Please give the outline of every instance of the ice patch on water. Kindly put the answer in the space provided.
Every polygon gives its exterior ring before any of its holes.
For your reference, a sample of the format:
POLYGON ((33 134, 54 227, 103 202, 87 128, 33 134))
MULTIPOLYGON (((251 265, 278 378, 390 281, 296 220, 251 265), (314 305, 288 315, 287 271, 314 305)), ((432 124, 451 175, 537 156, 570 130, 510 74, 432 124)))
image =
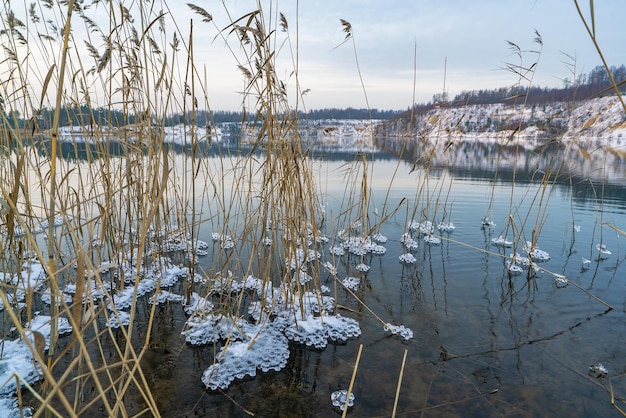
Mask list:
POLYGON ((299 272, 295 272, 293 275, 292 284, 296 284, 299 283, 300 285, 304 285, 309 282, 313 281, 313 277, 311 276, 305 271, 300 270, 299 272))
POLYGON ((325 315, 319 316, 308 315, 307 318, 295 320, 285 328, 284 332, 288 339, 305 345, 309 347, 314 347, 318 349, 322 349, 326 347, 328 340, 335 342, 344 342, 351 338, 356 338, 361 334, 361 330, 357 321, 353 319, 340 316, 325 315))
POLYGON ((345 253, 345 251, 343 247, 339 245, 335 245, 337 246, 332 246, 329 248, 329 252, 333 255, 338 256, 343 256, 345 253))
POLYGON ((501 235, 497 236, 499 237, 493 238, 491 240, 491 244, 495 246, 503 247, 507 248, 513 246, 513 242, 508 240, 504 237, 501 235))
POLYGON ((343 286, 355 292, 358 288, 360 283, 360 279, 355 277, 346 277, 346 278, 342 280, 343 286))
POLYGON ((161 290, 150 298, 148 302, 152 304, 155 303, 158 305, 163 304, 169 302, 182 302, 185 298, 181 295, 173 293, 163 290, 161 290))
POLYGON ((354 268, 358 271, 362 273, 366 273, 370 270, 370 266, 364 263, 360 263, 354 268))
POLYGON ((128 312, 117 310, 109 313, 107 324, 110 328, 119 328, 122 326, 128 326, 130 323, 130 315, 128 312))
POLYGON ((507 265, 507 268, 509 272, 509 274, 514 275, 519 275, 523 273, 524 271, 524 269, 520 266, 514 262, 510 261, 507 265))
POLYGON ((608 373, 608 369, 601 363, 596 364, 589 367, 589 375, 596 378, 602 378, 606 377, 608 373))
POLYGON ((405 340, 409 340, 413 338, 413 331, 403 325, 401 325, 397 326, 390 323, 386 323, 384 326, 384 330, 392 333, 393 334, 397 334, 404 338, 405 340))
MULTIPOLYGON (((317 292, 311 292, 309 291, 304 293, 302 300, 304 305, 303 311, 307 313, 317 314, 324 313, 329 313, 333 311, 335 307, 335 300, 331 296, 323 295, 317 292), (321 302, 321 308, 319 307, 321 302)), ((296 311, 300 310, 300 304, 299 299, 295 305, 294 310, 296 311)))
POLYGON ((33 413, 33 409, 29 407, 25 407, 20 410, 18 399, 12 397, 8 398, 4 398, 0 396, 0 418, 27 418, 32 417, 33 413))
POLYGON ((527 241, 523 247, 524 251, 528 254, 528 257, 535 261, 542 262, 548 261, 552 257, 545 251, 541 250, 537 247, 532 244, 531 242, 527 241))
MULTIPOLYGON (((45 350, 49 349, 50 342, 51 324, 51 317, 44 315, 37 315, 33 317, 28 327, 30 331, 37 332, 41 334, 45 339, 45 350)), ((67 319, 63 317, 57 317, 57 334, 60 335, 72 332, 72 327, 67 319)))
POLYGON ((431 234, 429 235, 424 236, 424 242, 430 245, 436 246, 441 244, 441 238, 438 237, 434 235, 431 234))
POLYGON ((454 231, 455 231, 456 227, 455 226, 452 222, 444 223, 445 222, 440 222, 438 225, 438 230, 442 232, 445 232, 450 233, 454 231))
MULTIPOLYGON (((25 384, 31 385, 41 379, 42 375, 42 370, 35 361, 26 342, 22 340, 0 340, 0 344, 2 347, 2 356, 0 359, 0 417, 5 417, 16 418, 21 416, 16 396, 18 385, 22 386, 25 384)), ((21 411, 25 416, 32 416, 32 409, 26 408, 21 411)), ((34 345, 33 339, 29 336, 32 345, 34 345)))
POLYGON ((411 237, 410 233, 404 233, 401 238, 400 240, 406 250, 410 252, 413 251, 417 250, 419 247, 419 243, 411 237))
POLYGON ((399 261, 404 264, 413 264, 417 261, 415 257, 410 253, 405 253, 399 256, 399 261))
MULTIPOLYGON (((6 298, 8 302, 11 306, 15 306, 21 308, 25 306, 24 302, 25 298, 25 294, 24 290, 16 289, 17 290, 5 293, 6 298)), ((0 312, 5 308, 2 298, 0 298, 0 312)))
MULTIPOLYGON (((98 282, 93 279, 91 280, 85 281, 84 286, 83 296, 82 298, 83 302, 99 299, 103 298, 115 288, 115 282, 107 281, 98 282)), ((73 295, 76 293, 76 283, 67 283, 62 292, 73 295)))
MULTIPOLYGON (((62 306, 63 302, 67 304, 71 303, 73 299, 71 295, 66 293, 62 292, 60 294, 56 294, 55 303, 58 306, 62 306)), ((50 305, 52 300, 50 289, 45 289, 41 295, 41 299, 45 304, 50 305)))
POLYGON ((556 287, 558 288, 562 288, 567 286, 568 284, 568 280, 566 277, 566 276, 558 274, 554 274, 555 279, 554 282, 556 287))
POLYGON ((42 265, 35 259, 29 259, 23 262, 21 274, 9 274, 0 272, 0 280, 11 284, 24 291, 31 289, 37 290, 43 286, 45 277, 45 271, 42 265))
POLYGON ((148 277, 140 280, 134 285, 130 285, 114 295, 113 298, 108 301, 108 307, 112 310, 114 306, 117 309, 126 309, 130 307, 137 298, 145 295, 153 291, 156 287, 156 282, 148 277))
POLYGON ((288 340, 280 331, 274 327, 273 322, 262 326, 251 326, 246 329, 244 341, 234 341, 221 349, 217 356, 217 361, 203 372, 202 381, 209 390, 225 389, 236 379, 242 379, 246 376, 255 377, 258 369, 265 373, 271 370, 280 371, 286 366, 289 355, 288 340))
POLYGON ((348 408, 350 408, 354 405, 355 397, 354 393, 350 393, 350 396, 348 400, 348 390, 342 390, 336 391, 331 394, 331 400, 333 407, 337 408, 343 412, 346 406, 346 400, 348 408))
POLYGON ((420 222, 413 220, 412 220, 407 223, 407 228, 411 231, 422 233, 428 233, 433 232, 429 229, 432 228, 432 223, 429 221, 420 222))
POLYGON ((598 252, 598 260, 604 260, 608 258, 612 253, 606 246, 605 244, 598 243, 595 247, 598 252))
POLYGON ((377 243, 381 244, 385 244, 388 240, 388 238, 384 235, 380 233, 379 233, 372 235, 372 240, 377 243))
POLYGON ((204 312, 208 312, 212 310, 214 306, 212 302, 205 297, 201 297, 197 292, 193 292, 190 298, 189 303, 184 304, 184 311, 190 315, 195 313, 204 312))
POLYGON ((331 275, 335 275, 337 273, 337 269, 330 261, 326 261, 326 262, 322 264, 322 267, 326 269, 331 275))
MULTIPOLYGON (((369 236, 367 237, 354 236, 346 238, 344 237, 342 245, 343 249, 353 255, 362 256, 371 253, 378 255, 383 255, 386 251, 385 247, 379 244, 369 236)), ((335 254, 336 255, 342 255, 340 254, 335 254)))
POLYGON ((231 338, 233 340, 242 340, 246 338, 239 330, 246 326, 246 322, 242 319, 215 313, 208 313, 201 315, 194 315, 188 319, 185 328, 182 332, 182 334, 187 342, 193 345, 203 345, 231 338))

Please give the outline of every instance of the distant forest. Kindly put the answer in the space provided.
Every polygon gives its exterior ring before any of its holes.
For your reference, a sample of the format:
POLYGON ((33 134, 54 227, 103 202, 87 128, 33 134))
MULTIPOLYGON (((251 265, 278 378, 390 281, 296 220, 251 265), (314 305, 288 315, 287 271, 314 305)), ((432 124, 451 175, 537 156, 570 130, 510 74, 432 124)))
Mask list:
MULTIPOLYGON (((126 114, 120 110, 99 108, 91 109, 84 105, 82 106, 65 106, 60 109, 59 126, 108 126, 117 127, 141 123, 141 118, 134 115, 126 114)), ((348 119, 367 120, 372 119, 387 120, 403 112, 395 110, 361 109, 350 108, 342 109, 333 108, 328 109, 311 110, 306 113, 299 112, 299 120, 348 119)), ((241 123, 244 116, 243 112, 229 111, 216 111, 196 110, 193 119, 196 126, 212 126, 216 124, 233 123, 241 123)), ((43 130, 51 129, 55 109, 43 108, 34 119, 25 120, 16 112, 12 112, 6 115, 7 121, 12 127, 27 128, 32 129, 36 120, 36 129, 43 130)), ((181 113, 169 116, 164 120, 151 120, 150 124, 171 126, 191 121, 191 111, 186 116, 181 113)), ((255 114, 246 114, 246 122, 255 123, 255 114)), ((0 118, 0 127, 3 122, 0 118)))
MULTIPOLYGON (((435 94, 431 102, 417 104, 413 107, 418 112, 432 109, 435 103, 448 107, 502 103, 520 103, 525 101, 527 105, 538 105, 559 102, 567 102, 583 100, 603 95, 615 94, 608 74, 603 66, 597 66, 588 73, 579 75, 575 80, 564 79, 561 88, 535 86, 527 87, 522 86, 504 87, 493 89, 463 91, 450 100, 446 93, 435 94)), ((60 113, 60 126, 92 126, 96 125, 117 127, 142 122, 134 115, 125 114, 121 111, 102 108, 90 109, 86 106, 64 106, 60 113)), ((394 118, 407 110, 388 110, 347 108, 343 109, 331 108, 299 112, 299 119, 304 120, 345 119, 367 120, 371 119, 384 120, 394 118)), ((11 112, 0 119, 0 126, 3 118, 12 126, 23 128, 45 130, 51 127, 54 113, 53 109, 44 108, 33 118, 25 121, 18 112, 11 112)), ((245 113, 237 111, 218 111, 196 110, 193 121, 199 126, 209 126, 226 123, 241 123, 245 113)), ((191 113, 171 115, 163 121, 151 121, 152 124, 170 126, 191 121, 191 113)), ((626 66, 611 66, 611 72, 621 91, 626 93, 626 66)), ((254 122, 255 114, 246 114, 246 122, 254 122)), ((0 108, 0 116, 4 110, 0 108)))
MULTIPOLYGON (((584 100, 604 95, 611 95, 615 94, 608 74, 604 66, 597 66, 588 73, 579 75, 575 80, 563 79, 561 88, 533 86, 529 88, 523 86, 503 87, 494 89, 463 91, 450 100, 445 95, 439 94, 434 95, 432 103, 426 105, 430 107, 436 102, 450 106, 472 105, 520 102, 524 101, 529 105, 533 105, 560 102, 567 102, 584 100)), ((611 72, 622 93, 626 93, 626 67, 622 65, 618 67, 614 66, 610 67, 611 72)))

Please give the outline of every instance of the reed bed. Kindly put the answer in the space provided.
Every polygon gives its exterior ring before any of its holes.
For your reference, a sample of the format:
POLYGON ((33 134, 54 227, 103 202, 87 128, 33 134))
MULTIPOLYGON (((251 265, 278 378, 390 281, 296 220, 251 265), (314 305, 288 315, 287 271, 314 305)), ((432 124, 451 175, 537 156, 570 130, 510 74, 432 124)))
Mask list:
MULTIPOLYGON (((317 312, 323 323, 339 317, 340 308, 323 294, 322 276, 331 276, 334 298, 343 284, 332 267, 341 261, 332 255, 328 264, 316 252, 331 237, 363 246, 370 245, 388 219, 402 215, 406 228, 404 245, 410 254, 409 239, 429 237, 436 246, 433 222, 448 225, 454 219, 450 177, 431 174, 443 165, 453 174, 460 145, 453 136, 408 138, 398 147, 412 159, 416 185, 414 198, 393 204, 386 199, 380 209, 373 204, 371 156, 365 151, 342 169, 346 188, 337 213, 326 213, 309 150, 302 142, 297 114, 301 102, 296 50, 286 17, 258 2, 253 10, 224 24, 214 22, 211 13, 198 5, 188 4, 202 22, 177 27, 166 7, 147 2, 125 4, 70 2, 34 2, 28 10, 14 10, 9 2, 2 5, 4 57, 0 65, 1 153, 0 178, 2 226, 0 269, 4 274, 0 295, 4 310, 2 351, 13 341, 31 352, 39 380, 15 375, 15 402, 32 408, 33 416, 89 416, 96 412, 111 416, 161 415, 144 360, 157 343, 151 335, 161 299, 174 298, 166 289, 179 279, 180 301, 191 318, 213 319, 229 326, 230 333, 218 343, 211 340, 213 363, 218 365, 246 332, 249 351, 273 328, 270 318, 278 305, 285 306, 295 327, 310 320, 310 307, 330 305, 326 316, 317 312), (253 103, 251 113, 242 123, 247 138, 247 153, 233 156, 214 144, 220 159, 206 159, 208 137, 218 136, 214 123, 201 128, 196 122, 198 110, 210 108, 203 72, 194 55, 194 33, 200 24, 215 31, 216 38, 241 47, 233 54, 244 81, 242 102, 253 103), (84 162, 62 158, 60 112, 64 107, 85 123, 74 133, 89 143, 84 162), (167 117, 175 112, 185 114, 183 160, 173 159, 165 139, 167 117), (294 63, 295 109, 289 105, 288 83, 278 77, 278 54, 287 53, 294 63), (200 231, 213 230, 213 260, 209 267, 197 263, 209 247, 200 231), (48 313, 49 339, 32 327, 40 312, 48 313), (256 316, 255 333, 242 318, 252 311, 256 316), (92 11, 107 15, 106 24, 94 21, 92 11), (52 120, 41 120, 45 109, 54 109, 52 120), (250 288, 237 287, 250 277, 256 280, 250 288), (26 126, 18 126, 18 117, 28 115, 26 126), (59 340, 59 333, 71 335, 59 340)), ((560 166, 549 164, 550 170, 535 172, 539 185, 522 198, 531 209, 522 213, 511 189, 509 221, 498 235, 512 239, 514 254, 528 240, 525 256, 535 251, 547 218, 546 206, 560 166)), ((519 84, 531 85, 540 52, 528 52, 510 43, 520 62, 507 65, 519 84), (531 66, 522 60, 531 54, 531 66)), ((413 332, 382 317, 348 289, 355 301, 393 333, 412 341, 413 332)), ((365 98, 367 93, 359 65, 353 27, 343 19, 340 24, 352 46, 365 98)), ((403 415, 398 408, 407 356, 405 349, 391 415, 403 415)), ((341 259, 353 268, 368 261, 372 256, 366 252, 341 259)), ((518 148, 517 128, 503 143, 503 148, 518 148)), ((352 393, 363 348, 361 344, 347 394, 352 393)), ((516 257, 478 248, 512 263, 516 257)), ((180 333, 189 337, 193 330, 189 323, 180 333)), ((180 355, 183 344, 168 349, 180 355)), ((540 48, 543 43, 538 32, 534 41, 540 48)), ((490 217, 493 195, 484 219, 490 217)), ((205 373, 206 382, 212 382, 211 372, 205 373)))

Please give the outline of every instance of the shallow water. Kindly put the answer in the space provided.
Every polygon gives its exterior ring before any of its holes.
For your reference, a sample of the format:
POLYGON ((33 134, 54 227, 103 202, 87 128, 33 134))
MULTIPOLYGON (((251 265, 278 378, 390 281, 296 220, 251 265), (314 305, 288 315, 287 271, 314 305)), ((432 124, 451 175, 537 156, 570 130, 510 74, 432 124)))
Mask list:
MULTIPOLYGON (((363 334, 357 339, 319 351, 291 344, 288 366, 280 372, 258 373, 256 377, 233 382, 226 391, 206 391, 199 377, 212 364, 216 346, 195 347, 185 344, 180 332, 187 318, 178 302, 157 308, 151 344, 142 363, 162 416, 248 416, 247 411, 263 417, 319 417, 338 416, 330 401, 331 392, 348 388, 359 349, 363 347, 353 391, 356 397, 350 416, 391 416, 405 349, 407 353, 396 416, 488 417, 495 416, 619 416, 612 404, 610 384, 619 406, 626 397, 625 364, 626 336, 624 332, 626 297, 623 239, 610 225, 625 229, 626 187, 615 183, 605 188, 602 203, 586 181, 558 182, 544 190, 540 184, 528 180, 532 173, 517 171, 515 188, 509 183, 513 173, 502 173, 495 182, 493 172, 466 168, 456 173, 441 169, 428 174, 383 153, 375 155, 370 173, 373 201, 372 221, 397 209, 382 225, 379 231, 389 238, 384 256, 366 256, 364 261, 371 266, 356 294, 382 321, 405 325, 415 332, 411 342, 385 332, 381 322, 344 290, 339 288, 336 296, 342 315, 359 320, 363 334), (530 240, 533 227, 539 231, 537 245, 552 257, 539 265, 545 271, 529 278, 526 274, 510 276, 500 255, 509 255, 514 249, 491 246, 491 239, 506 231, 509 239, 520 233, 520 240, 530 240), (400 240, 410 220, 420 221, 420 214, 427 214, 435 225, 444 216, 456 226, 454 233, 438 233, 444 240, 440 246, 429 246, 420 238, 413 265, 402 265, 397 259, 403 252, 400 240), (595 245, 601 241, 614 253, 607 260, 596 260, 595 245), (609 370, 607 378, 590 377, 589 367, 599 362, 609 370), (556 287, 553 273, 564 275, 572 282, 564 288, 556 287), (484 229, 480 221, 487 214, 497 225, 484 229), (592 260, 588 269, 582 270, 582 257, 592 260), (514 228, 505 229, 508 218, 513 220, 514 228)), ((329 220, 342 212, 341 203, 345 187, 342 174, 346 164, 352 164, 354 154, 335 154, 331 159, 320 154, 313 163, 327 215, 327 234, 333 236, 329 220)), ((140 336, 145 332, 148 304, 142 302, 136 326, 140 336)), ((354 262, 339 263, 338 276, 355 275, 354 262)), ((214 226, 208 221, 202 227, 198 238, 209 242, 214 226)), ((129 410, 141 411, 141 402, 129 396, 125 401, 129 410)), ((200 259, 200 267, 208 268, 217 249, 200 259)), ((107 335, 102 336, 104 347, 115 355, 107 335)), ((331 276, 322 277, 322 283, 333 288, 331 276)), ((174 156, 177 164, 184 165, 184 155, 174 156)), ((207 157, 207 166, 218 165, 213 157, 207 157)), ((100 412, 96 404, 90 411, 92 417, 100 412)), ((182 293, 180 282, 173 290, 182 293)))
MULTIPOLYGON (((443 171, 429 177, 430 190, 418 196, 416 187, 424 182, 424 173, 408 173, 410 166, 401 162, 392 189, 387 189, 398 162, 382 154, 377 157, 372 170, 374 204, 380 215, 386 205, 392 209, 406 197, 406 202, 379 230, 389 238, 386 255, 365 257, 371 267, 356 295, 382 320, 410 327, 416 334, 410 343, 384 332, 382 324, 341 288, 337 295, 338 304, 348 308, 341 313, 360 321, 363 336, 344 345, 329 345, 323 352, 294 346, 286 369, 232 383, 225 394, 205 392, 198 376, 211 362, 212 349, 184 346, 176 362, 176 369, 159 395, 179 401, 161 403, 164 415, 246 416, 244 409, 261 416, 334 416, 329 394, 348 387, 359 346, 364 345, 354 387, 356 398, 352 416, 390 416, 405 349, 407 356, 397 410, 399 416, 496 416, 609 416, 617 411, 610 405, 609 378, 617 396, 626 396, 626 385, 621 378, 626 339, 623 332, 625 300, 623 254, 620 250, 621 237, 606 225, 601 226, 597 202, 589 198, 587 188, 556 184, 540 210, 535 198, 539 185, 520 182, 513 190, 507 181, 496 182, 482 171, 455 176, 443 171), (525 229, 545 220, 537 245, 552 256, 541 268, 563 275, 576 284, 557 289, 552 275, 545 272, 533 277, 509 275, 499 254, 512 253, 489 244, 491 239, 503 231, 510 213, 518 227, 525 222, 525 229), (439 193, 440 206, 427 209, 440 220, 444 209, 456 228, 439 247, 420 244, 414 265, 404 266, 397 261, 402 249, 400 238, 406 230, 407 220, 418 219, 424 204, 417 203, 418 211, 414 214, 415 200, 432 202, 439 193), (589 270, 581 270, 582 257, 593 259, 599 237, 614 253, 608 260, 592 261, 589 270), (610 371, 607 378, 598 379, 588 376, 588 367, 600 361, 610 371), (488 211, 496 227, 482 230, 480 220, 488 211), (586 292, 598 297, 613 309, 590 297, 586 292), (493 191, 492 209, 489 203, 493 191)), ((346 161, 316 161, 328 217, 339 212, 338 204, 345 187, 340 178, 346 161)), ((605 195, 601 221, 623 228, 624 190, 616 187, 605 195)), ((524 239, 530 239, 530 231, 524 231, 524 239)), ((331 278, 322 281, 332 288, 331 278)), ((339 278, 348 274, 340 269, 339 278)))

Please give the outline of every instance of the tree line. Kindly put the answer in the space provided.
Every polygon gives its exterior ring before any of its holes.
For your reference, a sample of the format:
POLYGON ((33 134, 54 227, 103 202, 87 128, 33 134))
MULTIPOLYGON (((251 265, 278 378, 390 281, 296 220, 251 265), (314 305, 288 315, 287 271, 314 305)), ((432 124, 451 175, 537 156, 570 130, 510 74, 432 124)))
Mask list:
MULTIPOLYGON (((588 73, 582 73, 573 79, 563 79, 561 87, 522 86, 502 87, 491 89, 471 90, 463 91, 450 99, 447 93, 440 93, 433 96, 432 102, 414 104, 413 111, 420 113, 431 109, 438 104, 448 107, 502 103, 525 103, 529 105, 538 105, 559 102, 569 102, 614 93, 609 75, 604 66, 597 66, 588 73)), ((191 112, 173 114, 160 121, 152 120, 146 121, 150 116, 129 114, 117 109, 105 108, 90 108, 84 105, 68 105, 61 108, 60 113, 59 126, 82 126, 93 127, 98 126, 117 127, 146 122, 156 126, 163 124, 169 126, 192 122, 191 112)), ((334 108, 316 109, 305 112, 298 111, 299 120, 347 119, 367 120, 371 119, 384 120, 391 119, 406 112, 398 110, 385 110, 347 107, 349 108, 334 108)), ((24 118, 16 111, 5 113, 0 106, 0 125, 6 121, 10 126, 38 130, 51 129, 55 109, 45 108, 36 111, 32 118, 24 118)), ((255 123, 256 114, 240 111, 204 110, 196 109, 193 115, 193 122, 199 126, 211 126, 215 124, 248 122, 255 123)), ((626 92, 626 65, 609 67, 614 79, 622 92, 626 92)))
MULTIPOLYGON (((582 100, 608 94, 615 94, 609 76, 604 66, 597 66, 588 73, 578 75, 574 80, 566 78, 562 80, 563 84, 561 88, 533 86, 528 87, 524 86, 502 87, 495 89, 476 90, 464 91, 458 94, 449 102, 440 94, 433 97, 433 103, 442 101, 449 105, 470 105, 521 102, 523 100, 526 104, 533 105, 560 102, 567 102, 582 100)), ((626 92, 626 66, 611 66, 610 70, 622 93, 626 92)))
MULTIPOLYGON (((80 106, 64 106, 60 109, 59 126, 83 126, 93 128, 99 126, 118 127, 147 122, 145 116, 126 113, 120 110, 103 108, 90 108, 84 105, 80 106)), ((197 126, 212 126, 216 124, 245 122, 254 123, 256 118, 256 114, 239 111, 219 111, 195 110, 192 119, 192 112, 178 113, 168 116, 163 120, 150 120, 148 123, 154 126, 173 126, 179 124, 194 122, 197 126)), ((397 110, 359 109, 349 107, 344 109, 337 108, 317 109, 306 112, 298 111, 298 117, 302 120, 342 119, 357 119, 364 120, 375 119, 386 120, 394 117, 402 112, 397 110)), ((45 108, 36 112, 33 118, 24 118, 16 110, 5 114, 0 108, 0 126, 4 118, 10 126, 37 130, 47 130, 51 128, 55 109, 45 108)))

